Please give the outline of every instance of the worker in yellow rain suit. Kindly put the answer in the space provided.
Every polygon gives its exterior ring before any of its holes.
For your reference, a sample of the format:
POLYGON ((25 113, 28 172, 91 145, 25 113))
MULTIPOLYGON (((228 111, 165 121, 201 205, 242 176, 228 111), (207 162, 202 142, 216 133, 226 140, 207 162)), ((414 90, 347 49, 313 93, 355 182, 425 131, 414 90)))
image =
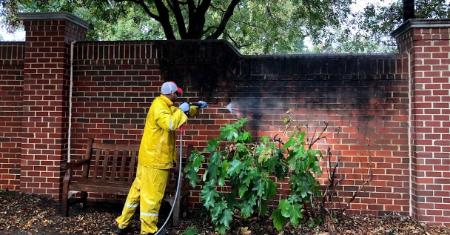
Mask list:
MULTIPOLYGON (((140 205, 141 234, 151 234, 157 231, 158 214, 168 179, 169 173, 169 169, 172 168, 176 157, 175 140, 175 130, 179 128, 187 121, 188 117, 196 115, 199 106, 191 106, 186 102, 181 104, 178 108, 172 104, 183 91, 173 82, 164 82, 161 88, 161 96, 154 98, 146 119, 143 136, 141 141, 138 158, 138 163, 136 177, 130 189, 121 215, 116 220, 117 224, 116 233, 123 234, 131 219, 138 205, 140 205)), ((206 107, 207 103, 199 100, 200 108, 206 107)))

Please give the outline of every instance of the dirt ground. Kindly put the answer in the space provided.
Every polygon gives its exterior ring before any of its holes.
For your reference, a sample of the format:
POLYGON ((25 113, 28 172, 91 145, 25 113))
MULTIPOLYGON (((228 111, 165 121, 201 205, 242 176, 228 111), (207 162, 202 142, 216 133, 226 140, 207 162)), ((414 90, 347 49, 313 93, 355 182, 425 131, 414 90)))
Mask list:
MULTIPOLYGON (((38 196, 7 191, 0 191, 0 234, 113 234, 113 226, 114 220, 121 212, 121 204, 103 203, 90 203, 86 209, 82 209, 80 205, 71 206, 70 217, 64 217, 59 214, 59 205, 53 200, 38 196)), ((450 228, 440 227, 428 227, 408 217, 396 216, 375 217, 371 216, 347 216, 336 223, 336 234, 450 234, 450 228)), ((268 218, 234 222, 230 234, 250 235, 255 234, 276 234, 280 235, 295 234, 318 234, 323 235, 330 234, 324 226, 314 229, 305 228, 288 228, 280 233, 276 232, 268 218)), ((178 226, 170 228, 169 234, 183 234, 188 227, 195 228, 195 234, 209 235, 214 233, 207 214, 199 210, 189 211, 178 226)), ((128 234, 139 234, 139 222, 136 216, 130 226, 128 234)))

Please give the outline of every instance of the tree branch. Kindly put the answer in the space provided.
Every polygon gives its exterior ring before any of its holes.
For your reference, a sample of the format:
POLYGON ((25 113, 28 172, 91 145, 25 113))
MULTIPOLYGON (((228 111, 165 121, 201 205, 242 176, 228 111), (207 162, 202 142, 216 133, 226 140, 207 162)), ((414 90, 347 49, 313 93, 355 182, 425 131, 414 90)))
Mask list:
POLYGON ((200 14, 205 15, 205 14, 207 10, 210 6, 211 4, 211 0, 202 0, 197 9, 197 14, 200 14))
POLYGON ((143 9, 147 15, 148 15, 152 18, 160 22, 160 17, 157 15, 151 12, 150 8, 147 5, 143 0, 117 0, 117 2, 131 2, 140 5, 143 9))
POLYGON ((180 2, 177 0, 172 0, 167 3, 169 3, 169 7, 171 8, 173 13, 174 13, 178 28, 180 35, 181 38, 185 38, 186 36, 186 28, 184 20, 180 7, 180 2), (171 3, 172 1, 172 5, 171 3))
POLYGON ((240 49, 244 47, 252 45, 250 43, 244 44, 240 44, 229 34, 225 31, 224 32, 224 38, 226 38, 230 39, 232 44, 238 49, 240 49))
MULTIPOLYGON (((192 30, 193 26, 195 23, 195 18, 196 6, 194 2, 194 0, 187 0, 188 10, 188 16, 189 20, 188 29, 188 33, 186 34, 190 34, 191 30, 192 30)), ((187 38, 189 37, 188 35, 187 38)))
POLYGON ((402 2, 403 18, 403 22, 407 21, 408 19, 415 18, 414 4, 414 0, 403 0, 402 2))
POLYGON ((328 127, 328 122, 324 122, 325 126, 322 130, 322 132, 317 136, 319 137, 315 137, 316 132, 316 128, 315 131, 308 149, 311 149, 314 144, 319 140, 323 138, 327 138, 325 137, 323 137, 323 133, 325 132, 328 127))
POLYGON ((161 0, 154 0, 153 2, 156 7, 159 14, 159 15, 152 13, 149 7, 145 1, 146 0, 116 0, 119 2, 131 2, 141 6, 145 13, 160 23, 163 29, 166 36, 166 39, 171 40, 176 39, 173 30, 172 26, 170 23, 168 10, 167 8, 161 0))
MULTIPOLYGON (((172 26, 170 23, 168 10, 162 1, 163 0, 154 0, 154 3, 159 13, 160 19, 159 21, 162 26, 167 39, 169 40, 173 40, 176 39, 174 34, 172 26)), ((142 2, 143 2, 143 0, 139 0, 142 2)))
POLYGON ((232 0, 226 11, 223 16, 221 21, 215 32, 213 32, 209 37, 208 35, 207 39, 216 39, 222 34, 225 29, 225 27, 229 20, 233 14, 235 8, 240 1, 241 0, 232 0))
POLYGON ((189 27, 187 35, 187 38, 192 39, 198 39, 202 38, 203 32, 203 28, 205 24, 205 16, 206 12, 210 6, 211 2, 211 0, 204 0, 199 2, 196 8, 194 1, 193 3, 193 0, 188 0, 189 10, 189 27))
POLYGON ((219 7, 218 7, 211 3, 210 8, 215 10, 220 11, 223 13, 225 13, 225 10, 219 7))

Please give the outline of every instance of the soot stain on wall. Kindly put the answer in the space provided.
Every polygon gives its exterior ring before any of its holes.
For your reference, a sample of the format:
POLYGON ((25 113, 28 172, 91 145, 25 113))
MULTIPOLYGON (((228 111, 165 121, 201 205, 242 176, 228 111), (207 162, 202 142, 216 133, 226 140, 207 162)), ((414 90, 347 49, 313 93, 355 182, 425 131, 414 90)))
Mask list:
MULTIPOLYGON (((394 54, 322 54, 300 55, 285 55, 243 56, 236 52, 229 44, 222 41, 213 41, 202 43, 195 41, 187 41, 182 43, 176 42, 161 42, 161 56, 160 63, 164 80, 172 80, 179 81, 182 86, 191 87, 192 91, 197 93, 198 97, 213 103, 225 99, 243 116, 250 119, 249 126, 257 131, 267 124, 264 120, 278 117, 291 109, 308 110, 314 111, 321 110, 325 113, 337 113, 344 119, 356 119, 360 129, 367 129, 379 112, 383 112, 383 107, 393 95, 388 88, 391 82, 396 80, 395 71, 395 64, 396 58, 394 54)), ((312 115, 311 120, 316 119, 312 115)))

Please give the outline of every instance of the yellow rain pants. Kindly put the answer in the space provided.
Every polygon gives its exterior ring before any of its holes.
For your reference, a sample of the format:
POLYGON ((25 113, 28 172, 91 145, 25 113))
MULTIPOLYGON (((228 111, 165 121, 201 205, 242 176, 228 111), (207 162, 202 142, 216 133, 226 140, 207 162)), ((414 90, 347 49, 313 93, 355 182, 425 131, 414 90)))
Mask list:
POLYGON ((145 166, 138 165, 137 174, 128 194, 122 213, 116 220, 119 228, 123 229, 127 227, 138 205, 140 205, 140 220, 141 234, 154 233, 158 230, 157 226, 159 209, 163 198, 169 174, 169 169, 157 169, 145 166))

